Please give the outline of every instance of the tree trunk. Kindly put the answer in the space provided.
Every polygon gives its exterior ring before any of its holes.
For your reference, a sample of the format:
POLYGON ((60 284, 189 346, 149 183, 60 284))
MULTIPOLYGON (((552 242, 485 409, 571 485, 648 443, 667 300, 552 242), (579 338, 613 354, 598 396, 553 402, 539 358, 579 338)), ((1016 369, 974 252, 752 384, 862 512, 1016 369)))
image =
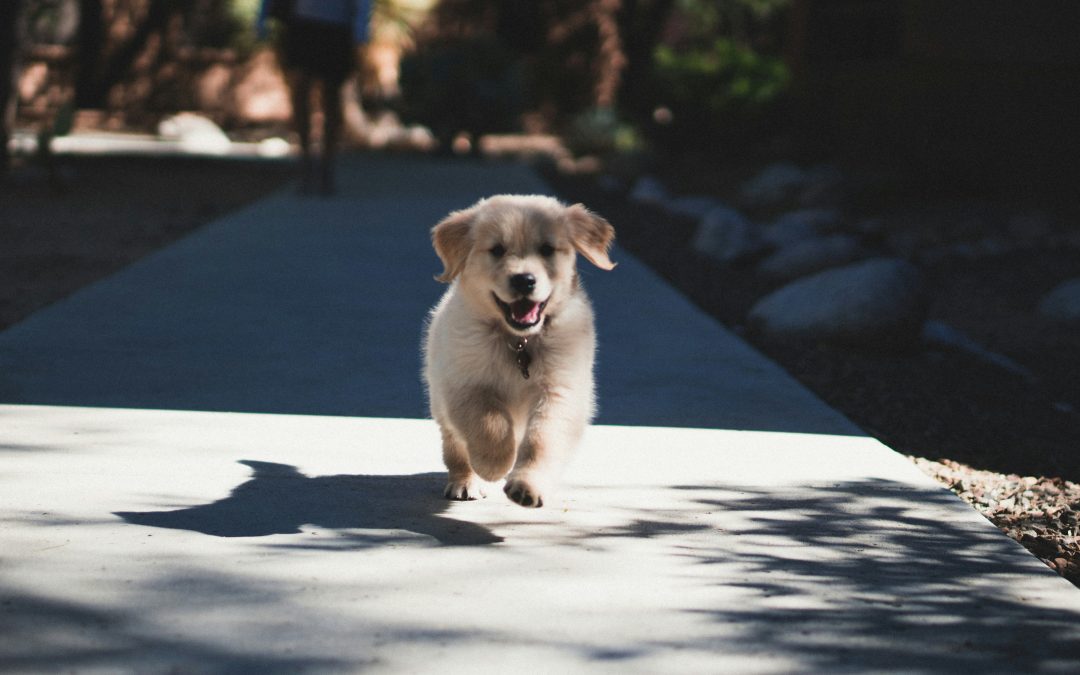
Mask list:
POLYGON ((591 9, 597 29, 599 42, 597 55, 596 78, 594 88, 594 105, 598 108, 614 108, 623 70, 627 62, 623 50, 620 29, 617 18, 623 0, 594 0, 591 9))
POLYGON ((674 0, 624 0, 622 10, 618 16, 624 53, 626 57, 626 67, 622 74, 619 100, 621 105, 638 114, 650 115, 653 102, 648 91, 653 54, 674 4, 674 0))
POLYGON ((21 4, 20 0, 0 1, 0 177, 6 176, 10 166, 10 159, 8 147, 14 115, 14 87, 16 75, 15 69, 17 48, 16 39, 16 22, 21 4))
POLYGON ((80 58, 82 65, 76 97, 80 108, 106 108, 109 91, 127 76, 137 58, 146 47, 152 35, 160 34, 164 37, 172 13, 186 10, 191 0, 174 1, 170 0, 150 0, 146 18, 139 24, 131 38, 124 44, 112 50, 106 57, 102 26, 94 27, 93 22, 102 23, 101 0, 80 0, 82 7, 89 10, 82 18, 90 21, 92 25, 80 27, 80 58), (95 38, 95 31, 100 35, 95 38))
POLYGON ((105 45, 105 33, 102 0, 79 0, 79 27, 77 40, 78 68, 75 83, 75 105, 77 109, 103 108, 107 92, 100 91, 96 80, 105 45))

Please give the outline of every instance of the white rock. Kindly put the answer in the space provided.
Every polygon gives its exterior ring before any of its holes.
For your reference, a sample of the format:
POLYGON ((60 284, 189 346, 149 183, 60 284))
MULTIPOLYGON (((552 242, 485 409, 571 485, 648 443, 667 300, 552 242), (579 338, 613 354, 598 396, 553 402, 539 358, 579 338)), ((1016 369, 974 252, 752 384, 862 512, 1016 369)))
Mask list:
POLYGON ((291 150, 291 146, 286 139, 279 137, 273 137, 262 140, 258 145, 258 154, 263 157, 274 157, 272 158, 284 157, 290 154, 291 150))
POLYGON ((431 130, 421 125, 412 125, 407 127, 404 140, 407 148, 410 149, 424 151, 433 151, 439 143, 431 130))
POLYGON ((158 133, 163 139, 177 141, 181 150, 195 154, 206 154, 219 155, 227 153, 231 147, 231 142, 227 135, 211 120, 201 115, 185 112, 163 119, 158 126, 158 133))
POLYGON ((761 252, 766 246, 760 236, 756 227, 737 210, 719 205, 707 213, 701 220, 698 226, 693 243, 694 250, 725 264, 729 264, 761 252))
POLYGON ((1038 308, 1039 314, 1048 319, 1061 322, 1073 322, 1080 321, 1080 278, 1075 278, 1067 281, 1056 287, 1044 296, 1040 302, 1038 308))
POLYGON ((669 213, 674 215, 697 220, 703 219, 705 215, 718 206, 724 206, 719 201, 714 198, 706 196, 684 196, 672 199, 667 203, 666 208, 669 213))
POLYGON ((901 345, 909 342, 918 336, 925 315, 926 303, 924 284, 917 268, 903 260, 890 258, 877 258, 826 271, 792 282, 760 300, 749 312, 748 323, 753 330, 770 339, 802 339, 847 342, 871 345, 901 345))
POLYGON ((642 176, 636 182, 629 196, 631 200, 639 203, 660 206, 664 205, 669 200, 670 196, 664 185, 657 179, 651 176, 642 176))
POLYGON ((868 256, 855 238, 845 235, 831 235, 823 237, 814 237, 796 242, 775 252, 761 262, 758 268, 759 272, 774 280, 792 280, 830 268, 848 264, 868 256))

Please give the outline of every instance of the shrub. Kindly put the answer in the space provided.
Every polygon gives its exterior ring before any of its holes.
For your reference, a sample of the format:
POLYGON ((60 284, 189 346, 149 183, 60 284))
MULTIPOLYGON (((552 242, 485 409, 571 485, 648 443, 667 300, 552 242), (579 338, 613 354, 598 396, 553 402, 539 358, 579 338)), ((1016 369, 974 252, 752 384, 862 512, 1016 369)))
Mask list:
POLYGON ((791 78, 788 69, 779 58, 760 54, 727 38, 718 38, 705 46, 679 49, 666 45, 659 46, 654 53, 653 75, 659 102, 672 111, 672 125, 675 131, 692 131, 696 133, 717 134, 754 123, 769 114, 771 108, 780 100, 791 78))

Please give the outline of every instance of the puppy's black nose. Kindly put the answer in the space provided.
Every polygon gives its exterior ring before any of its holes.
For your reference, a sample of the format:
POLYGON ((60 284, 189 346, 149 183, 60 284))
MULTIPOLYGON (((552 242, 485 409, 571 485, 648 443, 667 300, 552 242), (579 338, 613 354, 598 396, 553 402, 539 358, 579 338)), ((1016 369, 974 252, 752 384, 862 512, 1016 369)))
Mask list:
POLYGON ((536 283, 536 279, 534 275, 529 273, 516 274, 510 277, 509 282, 511 289, 523 295, 528 295, 535 289, 536 283))

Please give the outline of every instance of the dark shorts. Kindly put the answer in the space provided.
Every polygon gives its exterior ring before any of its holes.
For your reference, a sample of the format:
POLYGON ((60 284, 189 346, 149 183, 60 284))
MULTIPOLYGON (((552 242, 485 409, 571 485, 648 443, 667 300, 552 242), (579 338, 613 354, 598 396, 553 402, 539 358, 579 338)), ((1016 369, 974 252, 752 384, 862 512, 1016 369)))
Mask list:
POLYGON ((288 24, 284 32, 282 43, 282 56, 285 67, 291 69, 300 69, 314 76, 329 80, 343 81, 352 71, 353 63, 353 54, 351 30, 348 26, 301 20, 293 18, 288 24))

